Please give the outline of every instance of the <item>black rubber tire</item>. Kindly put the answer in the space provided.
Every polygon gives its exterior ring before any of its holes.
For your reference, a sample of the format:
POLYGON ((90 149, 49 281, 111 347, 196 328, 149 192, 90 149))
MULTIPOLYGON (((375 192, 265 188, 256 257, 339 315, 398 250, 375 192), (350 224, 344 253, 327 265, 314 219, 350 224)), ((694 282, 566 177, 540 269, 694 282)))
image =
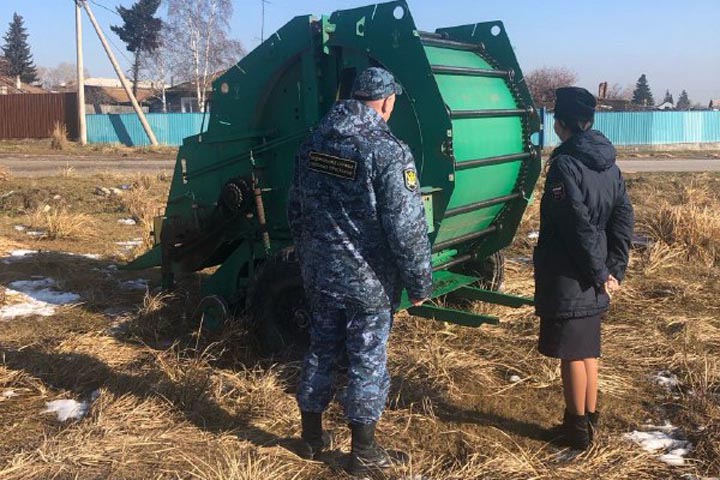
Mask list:
POLYGON ((478 277, 480 281, 473 285, 487 290, 496 291, 501 291, 505 280, 505 257, 503 251, 499 251, 481 260, 473 260, 460 265, 451 271, 461 274, 478 277))
POLYGON ((307 350, 309 343, 310 310, 306 301, 299 264, 293 247, 287 247, 266 261, 255 276, 249 294, 249 313, 255 327, 263 352, 267 354, 286 353, 291 356, 298 356, 307 350))

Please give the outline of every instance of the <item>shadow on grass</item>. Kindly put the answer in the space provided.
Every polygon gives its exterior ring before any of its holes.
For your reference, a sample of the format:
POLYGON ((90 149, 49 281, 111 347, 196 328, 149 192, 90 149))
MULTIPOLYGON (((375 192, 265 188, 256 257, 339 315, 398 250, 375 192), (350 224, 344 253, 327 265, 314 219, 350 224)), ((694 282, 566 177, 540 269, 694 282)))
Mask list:
POLYGON ((141 398, 159 398, 171 402, 191 423, 204 430, 215 433, 232 431, 241 438, 259 446, 279 445, 282 441, 278 436, 249 424, 250 418, 242 415, 232 415, 212 400, 206 392, 207 378, 200 374, 177 383, 165 373, 156 368, 142 375, 118 372, 90 355, 71 353, 50 353, 31 347, 21 350, 4 351, 5 366, 14 370, 21 370, 28 374, 38 378, 46 384, 55 388, 71 391, 78 396, 88 398, 93 391, 103 387, 118 397, 128 394, 141 398))

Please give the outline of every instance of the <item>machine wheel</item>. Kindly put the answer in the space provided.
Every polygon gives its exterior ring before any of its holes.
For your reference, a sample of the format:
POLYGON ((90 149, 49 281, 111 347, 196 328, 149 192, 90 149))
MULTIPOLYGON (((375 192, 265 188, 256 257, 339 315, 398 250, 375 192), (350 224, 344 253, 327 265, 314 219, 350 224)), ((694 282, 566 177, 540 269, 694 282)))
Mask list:
POLYGON ((499 251, 481 260, 473 260, 460 265, 455 271, 461 274, 478 277, 481 280, 474 285, 483 289, 494 291, 501 291, 504 283, 505 257, 503 251, 499 251))
POLYGON ((197 307, 195 317, 202 329, 213 332, 221 329, 230 318, 228 306, 224 299, 217 295, 210 295, 202 298, 197 307))
POLYGON ((256 275, 249 293, 249 312, 264 351, 270 354, 287 353, 293 356, 306 352, 309 342, 310 310, 306 301, 299 264, 293 246, 282 250, 263 264, 256 275))

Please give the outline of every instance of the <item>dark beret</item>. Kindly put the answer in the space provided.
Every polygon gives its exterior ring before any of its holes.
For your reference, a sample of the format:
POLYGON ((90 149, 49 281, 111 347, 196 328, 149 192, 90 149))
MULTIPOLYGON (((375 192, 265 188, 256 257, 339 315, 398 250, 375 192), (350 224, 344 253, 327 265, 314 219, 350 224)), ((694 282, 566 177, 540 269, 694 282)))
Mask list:
POLYGON ((556 90, 556 99, 554 116, 560 120, 575 121, 589 121, 593 119, 597 102, 595 98, 590 92, 583 88, 577 87, 564 87, 556 90))

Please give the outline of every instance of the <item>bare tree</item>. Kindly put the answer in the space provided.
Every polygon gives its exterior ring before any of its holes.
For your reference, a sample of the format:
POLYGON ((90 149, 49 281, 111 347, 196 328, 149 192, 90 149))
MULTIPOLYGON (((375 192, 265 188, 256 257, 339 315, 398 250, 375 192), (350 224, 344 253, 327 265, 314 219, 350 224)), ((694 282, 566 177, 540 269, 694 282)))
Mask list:
POLYGON ((158 41, 158 48, 144 56, 140 62, 140 77, 151 83, 152 97, 159 99, 162 105, 162 112, 167 114, 167 103, 166 92, 168 84, 168 78, 170 74, 172 59, 172 55, 167 45, 167 40, 161 35, 158 41))
POLYGON ((608 89, 607 94, 605 98, 609 100, 627 100, 629 101, 632 97, 633 85, 623 87, 620 83, 613 83, 608 89))
POLYGON ((577 74, 569 69, 561 67, 544 67, 532 71, 524 77, 535 103, 537 107, 553 108, 555 103, 555 90, 562 87, 571 86, 577 82, 577 74))
POLYGON ((167 31, 167 45, 172 49, 173 69, 174 73, 191 72, 189 79, 194 85, 200 111, 205 111, 209 87, 219 72, 226 70, 240 59, 244 53, 242 46, 239 41, 229 38, 229 22, 233 13, 233 6, 231 0, 168 0, 167 31))
MULTIPOLYGON (((40 83, 46 89, 50 89, 54 87, 64 86, 68 83, 76 80, 77 72, 76 64, 63 62, 54 67, 38 67, 37 71, 40 83)), ((89 77, 89 72, 85 68, 84 75, 85 78, 89 77)))

